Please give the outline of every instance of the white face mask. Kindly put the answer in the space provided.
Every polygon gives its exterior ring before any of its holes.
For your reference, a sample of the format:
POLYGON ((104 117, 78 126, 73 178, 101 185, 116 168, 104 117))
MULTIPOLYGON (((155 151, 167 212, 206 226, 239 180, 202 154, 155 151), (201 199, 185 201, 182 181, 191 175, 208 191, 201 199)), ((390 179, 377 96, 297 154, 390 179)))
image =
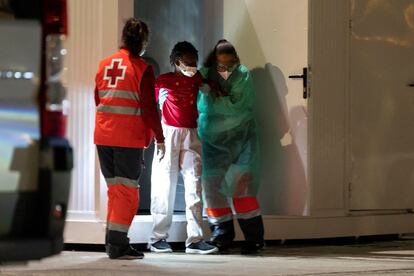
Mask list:
POLYGON ((142 57, 146 52, 146 48, 145 48, 141 51, 140 56, 142 57))
POLYGON ((186 66, 180 62, 180 65, 176 67, 182 72, 182 74, 188 77, 193 77, 197 72, 197 67, 194 67, 186 66))
POLYGON ((218 72, 221 76, 223 79, 227 80, 230 76, 232 72, 226 71, 222 72, 218 72))
POLYGON ((232 66, 231 67, 220 64, 217 65, 217 71, 221 76, 223 79, 228 80, 228 79, 231 75, 234 70, 238 67, 239 63, 237 63, 232 66))

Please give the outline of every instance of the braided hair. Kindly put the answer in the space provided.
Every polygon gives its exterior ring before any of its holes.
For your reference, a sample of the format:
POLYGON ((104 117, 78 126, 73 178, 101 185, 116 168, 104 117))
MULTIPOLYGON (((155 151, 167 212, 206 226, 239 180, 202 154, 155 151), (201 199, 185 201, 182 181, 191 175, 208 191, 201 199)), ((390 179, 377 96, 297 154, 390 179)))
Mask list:
POLYGON ((122 33, 122 41, 125 48, 129 51, 131 56, 135 57, 139 57, 141 52, 146 45, 149 39, 149 30, 147 24, 140 20, 135 18, 131 18, 126 21, 122 33))
POLYGON ((170 55, 170 63, 173 67, 175 65, 176 61, 183 57, 184 55, 189 54, 195 55, 197 60, 198 60, 198 52, 196 48, 190 43, 186 41, 181 41, 183 42, 179 42, 174 46, 170 55))

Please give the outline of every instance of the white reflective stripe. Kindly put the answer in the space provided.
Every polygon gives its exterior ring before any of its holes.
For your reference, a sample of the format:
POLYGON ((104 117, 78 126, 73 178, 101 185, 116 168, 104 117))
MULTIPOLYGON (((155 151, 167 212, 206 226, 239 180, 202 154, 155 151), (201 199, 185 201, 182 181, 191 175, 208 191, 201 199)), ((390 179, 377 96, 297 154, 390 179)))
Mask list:
POLYGON ((130 226, 128 225, 114 223, 108 222, 107 226, 108 230, 115 231, 117 231, 127 233, 129 229, 130 226))
POLYGON ((233 219, 233 215, 231 214, 227 214, 227 215, 215 217, 209 216, 208 219, 209 223, 215 224, 230 221, 233 219))
POLYGON ((134 188, 139 187, 138 182, 138 180, 135 180, 122 177, 116 177, 112 178, 106 178, 106 181, 108 186, 113 185, 121 184, 126 186, 133 187, 134 188))
POLYGON ((135 100, 139 101, 139 97, 138 93, 132 91, 120 90, 99 90, 98 92, 100 98, 111 97, 127 99, 135 100))
POLYGON ((118 106, 99 105, 96 110, 99 112, 111 113, 118 114, 131 115, 135 115, 137 116, 142 115, 142 110, 139 108, 130 107, 118 106))
POLYGON ((256 209, 256 210, 246 213, 240 213, 236 214, 236 218, 239 219, 250 219, 261 215, 261 211, 260 209, 256 209))

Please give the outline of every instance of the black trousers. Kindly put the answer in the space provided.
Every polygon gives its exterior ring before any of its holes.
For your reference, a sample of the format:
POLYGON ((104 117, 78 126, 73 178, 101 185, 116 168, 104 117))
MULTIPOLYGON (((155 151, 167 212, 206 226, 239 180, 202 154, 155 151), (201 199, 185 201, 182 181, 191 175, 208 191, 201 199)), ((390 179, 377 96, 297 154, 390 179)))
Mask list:
POLYGON ((138 182, 143 166, 143 149, 105 146, 98 145, 97 149, 102 173, 106 180, 108 187, 108 204, 107 227, 106 244, 121 246, 129 245, 129 240, 127 234, 131 223, 137 211, 139 203, 139 191, 138 182))
POLYGON ((138 179, 141 174, 142 169, 143 165, 143 149, 139 148, 126 148, 120 147, 102 146, 98 145, 97 147, 100 164, 102 173, 105 178, 123 177, 131 179, 138 179))

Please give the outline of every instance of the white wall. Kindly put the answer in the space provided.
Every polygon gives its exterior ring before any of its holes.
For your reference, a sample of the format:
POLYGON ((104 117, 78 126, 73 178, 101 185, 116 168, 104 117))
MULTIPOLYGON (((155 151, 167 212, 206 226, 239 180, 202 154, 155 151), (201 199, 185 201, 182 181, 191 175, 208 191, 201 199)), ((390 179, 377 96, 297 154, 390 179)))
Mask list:
MULTIPOLYGON (((346 216, 348 208, 346 174, 348 169, 345 163, 346 149, 346 114, 347 44, 347 0, 204 0, 203 4, 205 18, 199 22, 203 25, 204 54, 223 36, 235 44, 243 62, 251 69, 257 90, 259 111, 258 115, 263 153, 264 167, 260 199, 265 215, 266 239, 296 239, 413 232, 413 214, 358 216, 346 216), (307 102, 302 99, 302 82, 287 79, 289 75, 299 73, 310 62, 312 72, 311 97, 307 102), (312 15, 308 53, 307 31, 308 27, 308 3, 312 15), (307 123, 309 111, 309 164, 307 150, 307 123)), ((68 220, 65 236, 66 242, 87 243, 103 243, 106 211, 106 185, 99 177, 92 137, 94 109, 93 98, 93 79, 99 60, 117 49, 120 29, 123 19, 132 15, 132 0, 69 0, 70 30, 67 65, 70 70, 68 75, 69 97, 72 103, 69 126, 69 137, 75 149, 76 160, 68 220)), ((136 216, 131 229, 131 242, 147 242, 151 230, 152 220, 150 216, 136 216)), ((185 216, 175 216, 169 240, 182 242, 185 238, 185 216)), ((238 239, 243 238, 238 230, 238 239)))

